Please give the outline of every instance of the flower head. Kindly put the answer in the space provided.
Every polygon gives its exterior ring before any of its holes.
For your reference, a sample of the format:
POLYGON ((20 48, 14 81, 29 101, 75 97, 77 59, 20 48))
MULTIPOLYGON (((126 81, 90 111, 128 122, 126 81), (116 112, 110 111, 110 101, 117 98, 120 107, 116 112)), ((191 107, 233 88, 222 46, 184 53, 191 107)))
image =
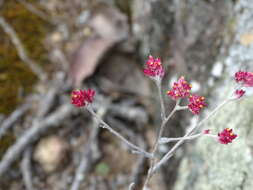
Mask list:
POLYGON ((72 91, 71 98, 71 103, 77 107, 82 107, 86 105, 86 103, 91 103, 93 102, 93 98, 95 94, 95 91, 91 89, 86 90, 88 91, 82 90, 76 90, 72 91))
POLYGON ((190 95, 190 91, 192 86, 185 80, 183 76, 179 78, 178 82, 174 82, 174 83, 171 90, 167 91, 167 95, 169 95, 172 99, 177 100, 177 99, 186 97, 190 95))
POLYGON ((95 91, 91 89, 86 90, 88 91, 84 91, 85 101, 89 102, 87 103, 92 103, 93 102, 94 94, 95 96, 95 91))
POLYGON ((243 86, 248 87, 253 87, 253 73, 251 72, 239 71, 235 73, 235 79, 238 84, 239 82, 243 84, 243 86))
POLYGON ((84 93, 82 90, 74 90, 76 91, 72 91, 71 98, 72 102, 71 103, 76 106, 79 107, 85 106, 85 102, 84 93))
POLYGON ((245 93, 245 91, 241 89, 239 90, 238 88, 235 92, 235 99, 238 99, 242 97, 245 93))
POLYGON ((194 94, 189 96, 189 100, 190 104, 189 102, 188 107, 193 114, 199 114, 201 109, 206 106, 208 105, 204 102, 205 98, 206 97, 200 96, 194 94))
POLYGON ((232 129, 227 128, 225 129, 220 133, 218 133, 218 141, 222 144, 227 144, 232 142, 237 136, 238 135, 234 134, 232 129))
POLYGON ((209 134, 210 133, 210 129, 206 129, 205 131, 204 129, 202 133, 205 134, 209 134))
POLYGON ((154 58, 150 55, 147 61, 146 62, 145 67, 143 71, 146 76, 155 77, 157 77, 162 78, 164 75, 164 70, 162 66, 161 61, 159 58, 154 58))

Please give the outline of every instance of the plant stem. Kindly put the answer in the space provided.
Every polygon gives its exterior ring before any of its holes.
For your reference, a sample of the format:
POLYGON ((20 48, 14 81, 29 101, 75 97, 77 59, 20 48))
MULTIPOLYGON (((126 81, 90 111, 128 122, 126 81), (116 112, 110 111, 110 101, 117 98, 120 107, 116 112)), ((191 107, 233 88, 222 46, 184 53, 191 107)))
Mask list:
POLYGON ((99 117, 89 105, 88 104, 87 109, 91 115, 97 119, 99 123, 103 124, 101 125, 103 126, 99 125, 99 126, 108 130, 117 137, 121 140, 131 148, 135 151, 136 151, 142 155, 148 158, 153 158, 153 154, 151 154, 147 152, 141 148, 128 141, 128 140, 123 137, 123 136, 113 129, 99 117))
POLYGON ((160 144, 164 144, 177 141, 184 139, 182 140, 192 140, 203 135, 202 133, 198 133, 200 134, 193 135, 186 137, 171 138, 164 137, 160 138, 159 143, 160 144))
MULTIPOLYGON (((159 131, 158 136, 154 145, 154 147, 152 151, 153 158, 152 158, 150 163, 150 167, 148 171, 148 174, 144 183, 143 190, 147 187, 149 181, 152 176, 152 171, 155 164, 155 160, 154 156, 158 148, 159 142, 159 140, 162 136, 164 130, 168 121, 174 114, 178 109, 180 101, 178 99, 175 106, 171 112, 166 118, 166 116, 162 117, 162 123, 159 131)), ((159 92, 161 88, 161 84, 157 83, 158 87, 159 92)), ((164 110, 162 110, 164 106, 162 106, 163 105, 164 105, 162 101, 161 104, 161 112, 164 110)))
POLYGON ((218 136, 210 134, 199 133, 197 134, 185 137, 171 138, 164 137, 160 138, 159 143, 160 144, 164 144, 177 141, 182 140, 192 140, 202 136, 215 138, 218 136))
POLYGON ((190 128, 188 132, 184 135, 182 139, 176 143, 166 155, 154 166, 152 172, 151 170, 151 174, 152 174, 160 168, 164 163, 168 161, 176 149, 182 144, 183 144, 186 139, 185 138, 189 136, 202 125, 207 121, 209 120, 211 116, 212 116, 220 109, 226 104, 231 101, 231 99, 227 99, 224 101, 211 112, 209 113, 207 117, 206 117, 198 123, 190 128))
POLYGON ((162 93, 161 82, 161 80, 156 80, 155 82, 158 89, 159 98, 160 102, 161 110, 161 116, 162 122, 164 120, 166 116, 165 109, 164 101, 162 93))
POLYGON ((184 110, 188 109, 188 106, 178 106, 177 110, 184 110))

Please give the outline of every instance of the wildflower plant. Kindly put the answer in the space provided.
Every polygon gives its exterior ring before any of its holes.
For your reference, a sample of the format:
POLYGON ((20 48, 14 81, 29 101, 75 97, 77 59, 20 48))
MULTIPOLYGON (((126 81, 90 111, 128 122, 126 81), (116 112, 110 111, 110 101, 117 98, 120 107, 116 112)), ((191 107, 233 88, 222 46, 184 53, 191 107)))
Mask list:
MULTIPOLYGON (((233 142, 238 137, 233 131, 233 129, 227 128, 217 134, 211 134, 210 129, 200 129, 206 121, 207 121, 219 110, 228 103, 240 99, 244 96, 245 92, 241 87, 253 87, 253 73, 249 72, 241 71, 236 72, 234 77, 235 81, 238 85, 228 97, 205 117, 197 123, 189 128, 183 137, 163 137, 163 132, 166 127, 169 120, 177 111, 189 110, 194 115, 199 115, 207 105, 205 97, 197 94, 192 94, 191 91, 192 86, 186 80, 182 75, 172 86, 167 92, 168 98, 172 99, 175 103, 173 110, 168 114, 166 113, 161 85, 165 70, 160 59, 149 56, 145 64, 143 72, 144 74, 154 81, 157 87, 159 96, 161 111, 161 125, 155 142, 151 151, 148 151, 132 143, 112 128, 93 110, 92 106, 93 100, 94 102, 95 91, 91 89, 85 90, 74 90, 71 96, 72 104, 79 108, 81 107, 85 107, 91 115, 97 119, 102 127, 110 131, 114 135, 125 143, 132 151, 132 152, 148 158, 150 161, 149 169, 143 186, 143 190, 148 188, 149 181, 155 172, 171 158, 180 145, 186 141, 202 137, 211 137, 218 143, 225 145, 233 142), (170 143, 171 142, 176 142, 174 145, 162 158, 158 159, 158 148, 160 144, 170 143), (182 99, 185 99, 189 102, 185 105, 181 105, 182 99)), ((135 188, 133 183, 129 185, 129 190, 135 188)))

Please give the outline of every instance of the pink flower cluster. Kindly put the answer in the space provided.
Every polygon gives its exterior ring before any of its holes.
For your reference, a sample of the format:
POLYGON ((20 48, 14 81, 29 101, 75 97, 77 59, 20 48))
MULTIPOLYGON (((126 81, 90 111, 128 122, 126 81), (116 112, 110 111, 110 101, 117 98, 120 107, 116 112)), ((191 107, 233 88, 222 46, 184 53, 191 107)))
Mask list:
POLYGON ((179 78, 178 82, 174 82, 173 87, 172 85, 172 90, 167 91, 167 95, 168 95, 174 100, 176 100, 180 98, 188 97, 190 95, 190 91, 192 87, 184 78, 183 76, 179 78))
POLYGON ((92 103, 93 101, 93 99, 95 95, 95 91, 91 89, 87 89, 89 90, 76 90, 72 91, 71 100, 72 100, 71 103, 77 107, 82 107, 89 103, 92 103))
POLYGON ((184 98, 188 97, 189 104, 188 105, 189 110, 194 114, 199 114, 201 109, 208 105, 204 102, 205 98, 203 96, 199 96, 195 94, 190 95, 190 91, 192 87, 184 78, 183 76, 181 77, 180 77, 178 81, 174 83, 171 90, 167 91, 167 95, 171 97, 174 100, 176 100, 180 98, 184 98))
POLYGON ((232 129, 227 128, 222 131, 223 132, 218 133, 218 140, 221 144, 225 144, 232 143, 232 142, 237 136, 238 135, 234 134, 232 129))
MULTIPOLYGON (((216 137, 216 135, 210 135, 210 137, 218 138, 218 142, 222 144, 225 144, 232 143, 232 142, 237 136, 237 135, 233 133, 233 130, 229 128, 225 128, 222 132, 218 133, 216 137)), ((209 135, 210 133, 210 129, 206 129, 208 130, 204 130, 202 133, 205 135, 209 135)))
POLYGON ((210 133, 210 129, 207 129, 202 132, 204 134, 209 134, 210 133))
POLYGON ((152 77, 156 77, 161 78, 163 77, 165 72, 164 73, 164 68, 162 66, 160 58, 154 58, 150 55, 147 61, 146 62, 145 67, 143 71, 146 76, 152 77))
POLYGON ((241 89, 240 90, 236 90, 235 93, 236 99, 238 99, 242 97, 245 93, 245 91, 241 89))
MULTIPOLYGON (((239 71, 235 73, 235 81, 245 87, 253 87, 253 73, 251 72, 241 71, 239 71)), ((237 89, 235 92, 235 96, 237 100, 238 99, 242 97, 245 93, 246 91, 241 89, 237 89)))
POLYGON ((199 114, 201 109, 204 107, 205 107, 208 105, 204 102, 205 98, 206 97, 200 96, 193 94, 194 95, 190 95, 188 99, 190 103, 188 104, 188 108, 190 109, 193 114, 199 114))
POLYGON ((237 83, 241 83, 243 86, 248 87, 253 87, 253 73, 251 72, 239 71, 235 73, 235 79, 237 83))
MULTIPOLYGON (((205 102, 205 97, 190 93, 192 86, 187 82, 183 76, 178 79, 178 81, 173 83, 171 90, 167 90, 167 95, 174 100, 178 100, 182 98, 187 98, 189 103, 187 107, 188 107, 190 111, 194 114, 199 114, 202 108, 206 107, 207 105, 205 102)), ((164 76, 165 72, 163 67, 159 58, 153 58, 151 55, 146 62, 145 67, 143 71, 145 75, 151 77, 152 79, 159 80, 164 76)), ((76 90, 72 91, 71 99, 71 103, 77 107, 83 107, 90 103, 92 103, 95 95, 95 91, 91 89, 86 90, 76 90)), ((251 72, 239 71, 235 73, 235 81, 245 87, 253 87, 253 73, 251 72)), ((227 144, 232 142, 238 135, 234 134, 232 129, 226 128, 216 136, 217 135, 210 135, 216 138, 218 137, 218 141, 222 144, 227 144)), ((245 90, 237 89, 234 94, 236 99, 241 98, 245 94, 245 90)), ((203 134, 209 135, 210 131, 209 129, 203 131, 203 134)))

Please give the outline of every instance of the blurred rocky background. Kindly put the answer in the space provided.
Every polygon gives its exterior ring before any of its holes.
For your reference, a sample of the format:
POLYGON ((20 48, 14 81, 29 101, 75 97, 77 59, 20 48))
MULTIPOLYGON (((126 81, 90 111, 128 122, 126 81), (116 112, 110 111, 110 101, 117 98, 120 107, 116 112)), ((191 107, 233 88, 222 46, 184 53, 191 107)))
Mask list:
MULTIPOLYGON (((149 54, 161 58, 167 72, 163 82, 164 94, 171 83, 183 74, 193 85, 193 91, 207 97, 208 107, 202 114, 201 118, 219 104, 230 92, 234 83, 233 76, 236 71, 243 70, 253 71, 253 0, 247 0, 31 0, 0 0, 0 190, 127 190, 130 183, 135 182, 135 190, 140 190, 148 168, 148 160, 138 155, 132 154, 126 146, 107 131, 97 128, 98 124, 85 110, 77 109, 70 104, 70 93, 75 88, 94 88, 97 93, 93 107, 103 119, 128 139, 147 150, 151 149, 156 137, 157 129, 160 123, 159 100, 154 84, 141 71, 149 54)), ((245 98, 236 103, 231 103, 218 112, 205 126, 215 133, 226 127, 233 128, 239 136, 233 144, 227 146, 218 144, 212 139, 205 138, 185 143, 151 180, 150 190, 251 190, 253 186, 253 145, 252 138, 253 90, 248 90, 245 98)), ((186 110, 175 115, 168 124, 165 136, 181 137, 191 123, 193 116, 186 110)), ((172 109, 174 102, 165 96, 167 112, 172 109)), ((169 150, 170 146, 159 147, 161 156, 169 150)))

